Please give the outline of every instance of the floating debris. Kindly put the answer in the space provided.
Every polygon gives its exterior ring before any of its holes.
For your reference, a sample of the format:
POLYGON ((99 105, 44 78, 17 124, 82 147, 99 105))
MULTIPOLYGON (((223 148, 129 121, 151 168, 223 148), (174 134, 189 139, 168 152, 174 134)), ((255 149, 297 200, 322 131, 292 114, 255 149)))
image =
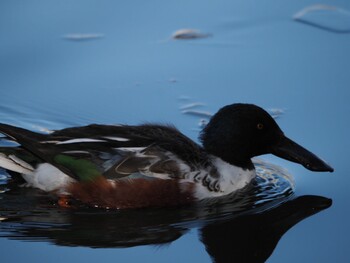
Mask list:
POLYGON ((211 34, 206 33, 202 33, 202 32, 196 29, 182 29, 178 30, 173 33, 171 38, 173 39, 186 40, 193 39, 206 38, 211 36, 211 34))
POLYGON ((68 34, 63 36, 63 38, 67 40, 78 41, 83 41, 99 39, 104 37, 104 34, 94 33, 86 33, 88 34, 80 33, 76 33, 72 34, 68 34))
POLYGON ((187 110, 192 109, 196 107, 206 106, 204 105, 206 104, 199 102, 193 102, 195 103, 190 103, 185 105, 181 107, 180 106, 180 110, 187 110))
POLYGON ((54 132, 53 130, 48 129, 48 128, 36 125, 32 125, 32 126, 35 130, 39 130, 38 131, 46 134, 50 134, 54 132))
POLYGON ((206 119, 200 119, 198 125, 200 128, 204 128, 208 123, 209 121, 206 119))
POLYGON ((173 83, 177 83, 179 81, 175 78, 171 78, 170 77, 169 82, 173 83))
POLYGON ((310 6, 306 7, 295 14, 293 17, 294 20, 305 24, 336 33, 350 33, 350 11, 334 6, 319 4, 310 6))
POLYGON ((325 10, 336 11, 338 8, 334 6, 323 5, 321 4, 318 4, 310 6, 304 8, 300 11, 296 13, 293 17, 294 20, 300 19, 309 13, 315 11, 325 10))
POLYGON ((268 109, 268 111, 273 118, 276 119, 280 117, 281 115, 285 113, 285 110, 284 109, 274 108, 270 108, 272 109, 268 109))
POLYGON ((187 114, 196 116, 208 118, 212 117, 213 114, 209 112, 205 111, 191 110, 183 110, 182 112, 183 114, 187 114))

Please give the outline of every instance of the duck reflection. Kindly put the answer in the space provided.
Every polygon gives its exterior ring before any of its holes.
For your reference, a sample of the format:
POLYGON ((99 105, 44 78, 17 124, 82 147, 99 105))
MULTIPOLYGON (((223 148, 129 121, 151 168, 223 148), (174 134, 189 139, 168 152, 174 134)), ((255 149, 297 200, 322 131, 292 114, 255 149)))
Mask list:
POLYGON ((274 208, 255 210, 254 215, 235 211, 227 203, 219 210, 223 213, 218 215, 217 206, 209 205, 193 207, 178 208, 113 211, 82 209, 71 211, 52 206, 47 207, 48 202, 47 197, 32 193, 30 189, 17 189, 27 193, 25 201, 18 202, 18 196, 23 196, 23 192, 18 195, 15 190, 1 195, 0 203, 0 236, 15 239, 31 241, 47 241, 58 245, 71 246, 85 246, 97 248, 118 248, 145 245, 157 245, 171 242, 179 238, 192 228, 200 228, 200 238, 214 262, 263 262, 271 255, 279 240, 286 231, 305 218, 331 206, 331 200, 320 196, 302 196, 275 206, 274 208))
POLYGON ((296 224, 304 219, 321 211, 331 206, 332 200, 324 197, 316 196, 300 196, 277 207, 271 210, 256 214, 242 216, 223 222, 207 225, 201 229, 201 241, 205 244, 207 252, 210 254, 214 262, 220 263, 225 262, 264 262, 270 257, 278 242, 285 233, 296 224))

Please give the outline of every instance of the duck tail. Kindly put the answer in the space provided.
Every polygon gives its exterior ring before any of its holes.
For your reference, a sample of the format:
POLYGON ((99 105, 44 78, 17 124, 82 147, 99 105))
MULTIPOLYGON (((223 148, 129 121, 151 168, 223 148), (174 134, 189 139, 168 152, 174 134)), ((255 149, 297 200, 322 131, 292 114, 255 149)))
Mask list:
POLYGON ((27 143, 32 141, 29 139, 37 139, 43 135, 36 133, 32 132, 28 130, 5 124, 0 123, 0 143, 1 143, 0 150, 0 167, 13 172, 30 175, 33 173, 35 167, 39 160, 34 154, 25 147, 27 143), (5 137, 1 137, 2 133, 5 137), (20 146, 17 145, 20 144, 20 146))
POLYGON ((13 155, 13 150, 9 147, 0 147, 0 167, 1 167, 7 170, 21 174, 31 175, 34 171, 34 167, 30 164, 14 154, 13 155))

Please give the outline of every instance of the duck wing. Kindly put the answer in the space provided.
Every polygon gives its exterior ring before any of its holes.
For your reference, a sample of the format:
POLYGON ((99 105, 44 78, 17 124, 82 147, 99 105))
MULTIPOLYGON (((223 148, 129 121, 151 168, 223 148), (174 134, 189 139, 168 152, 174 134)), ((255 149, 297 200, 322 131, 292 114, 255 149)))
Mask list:
POLYGON ((207 157, 203 149, 172 126, 158 125, 125 126, 99 125, 95 124, 86 126, 69 128, 56 131, 50 134, 40 134, 24 129, 0 123, 0 132, 6 135, 10 139, 20 144, 22 148, 41 160, 51 164, 70 176, 78 180, 90 180, 101 175, 111 180, 134 175, 143 175, 165 179, 170 178, 181 178, 186 173, 194 169, 196 165, 207 163, 207 157))

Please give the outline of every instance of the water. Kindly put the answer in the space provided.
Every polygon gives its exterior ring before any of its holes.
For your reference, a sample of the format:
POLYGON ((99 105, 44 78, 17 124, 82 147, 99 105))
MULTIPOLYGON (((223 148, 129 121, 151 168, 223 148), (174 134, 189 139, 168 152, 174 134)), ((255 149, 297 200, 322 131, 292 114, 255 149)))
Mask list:
MULTIPOLYGON (((251 190, 252 198, 241 205, 237 198, 215 206, 207 204, 197 209, 202 213, 193 213, 193 209, 162 211, 147 211, 147 218, 142 211, 120 214, 115 212, 80 210, 72 213, 58 208, 50 197, 32 189, 13 187, 1 176, 0 250, 3 262, 19 262, 25 260, 40 262, 57 262, 79 260, 90 262, 102 259, 106 262, 211 262, 214 257, 219 263, 235 255, 238 262, 250 261, 249 255, 258 255, 254 260, 273 262, 349 262, 348 245, 350 241, 348 223, 350 219, 347 166, 349 151, 349 100, 350 35, 343 30, 348 28, 348 14, 329 13, 324 16, 310 14, 304 18, 310 23, 300 23, 292 19, 299 10, 317 3, 310 1, 219 1, 203 3, 199 1, 153 2, 137 1, 123 3, 115 1, 1 1, 0 6, 0 121, 39 131, 93 123, 112 123, 171 122, 192 139, 197 139, 201 116, 182 113, 180 107, 192 103, 204 103, 195 110, 213 113, 224 105, 236 102, 248 102, 257 104, 267 109, 282 109, 283 113, 277 120, 288 136, 330 162, 335 169, 335 173, 313 173, 295 164, 270 156, 260 157, 266 162, 259 167, 269 169, 271 163, 283 168, 269 178, 259 179, 251 190), (210 37, 190 40, 171 40, 171 34, 183 28, 197 29, 210 37), (280 176, 284 168, 295 182, 280 176), (74 40, 66 35, 83 35, 86 39, 74 40), (222 236, 229 241, 218 248, 222 236), (269 184, 277 177, 280 184, 269 184), (295 187, 293 196, 289 189, 295 187), (256 238, 251 238, 251 233, 256 233, 256 238), (169 245, 158 245, 172 241, 169 245)), ((350 10, 350 5, 346 0, 324 1, 324 5, 336 6, 343 10, 350 10)))

